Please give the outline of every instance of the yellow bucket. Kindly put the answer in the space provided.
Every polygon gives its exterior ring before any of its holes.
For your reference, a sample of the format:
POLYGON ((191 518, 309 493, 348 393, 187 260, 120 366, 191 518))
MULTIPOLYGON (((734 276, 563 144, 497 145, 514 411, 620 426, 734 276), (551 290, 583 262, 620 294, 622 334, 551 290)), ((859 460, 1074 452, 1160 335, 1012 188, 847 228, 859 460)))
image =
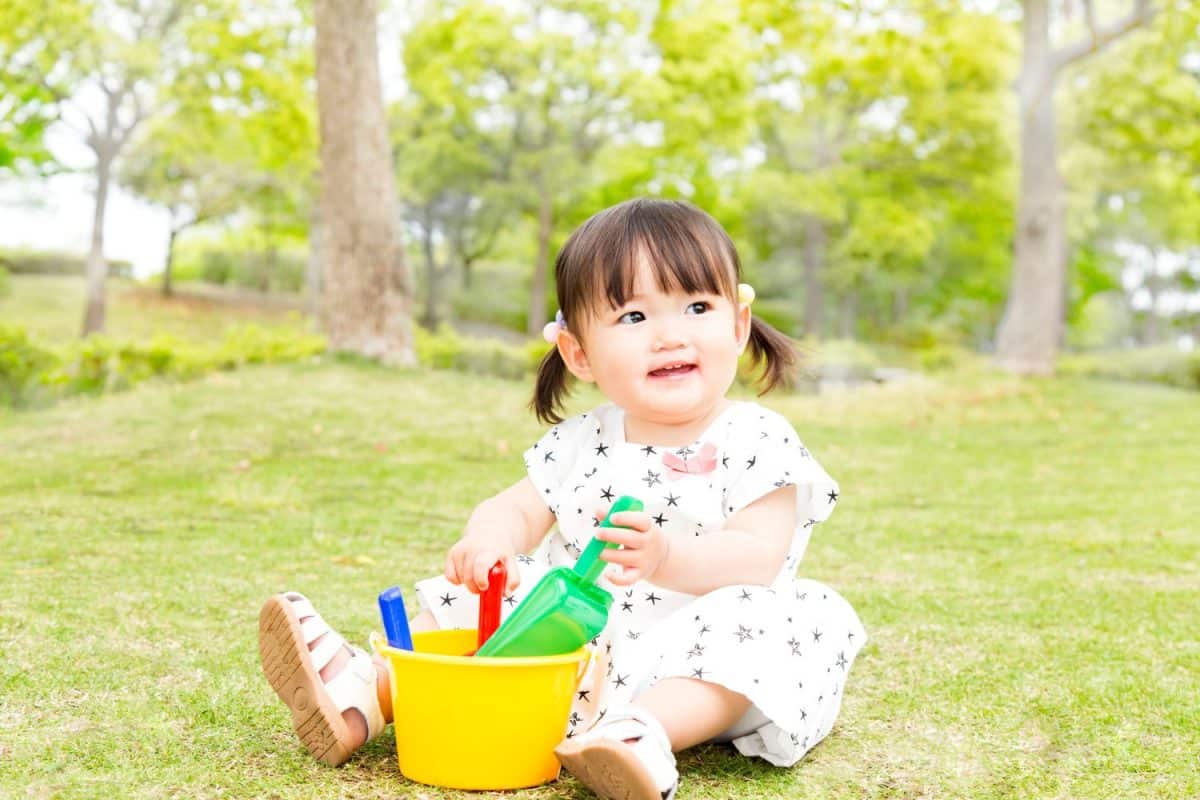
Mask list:
POLYGON ((540 785, 557 778, 559 765, 553 751, 565 734, 572 698, 588 664, 589 652, 585 648, 570 654, 543 657, 477 658, 462 655, 475 649, 477 633, 473 628, 413 633, 413 652, 389 647, 378 634, 372 637, 373 647, 390 662, 395 739, 400 771, 407 778, 425 784, 457 789, 480 790, 516 789, 540 785))

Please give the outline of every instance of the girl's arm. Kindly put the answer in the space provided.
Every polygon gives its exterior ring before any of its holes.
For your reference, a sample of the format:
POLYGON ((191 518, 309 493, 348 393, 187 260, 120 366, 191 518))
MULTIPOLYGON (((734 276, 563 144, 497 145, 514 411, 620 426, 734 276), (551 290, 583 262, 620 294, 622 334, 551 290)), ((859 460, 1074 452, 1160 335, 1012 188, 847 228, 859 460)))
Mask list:
POLYGON ((555 517, 541 498, 534 484, 526 477, 494 496, 480 503, 471 514, 462 537, 448 553, 445 575, 453 583, 466 585, 470 591, 479 592, 487 588, 487 573, 497 560, 505 560, 509 578, 508 591, 516 588, 520 575, 512 559, 516 554, 529 552, 542 540, 555 522, 555 517))
POLYGON ((730 518, 720 532, 698 537, 685 534, 666 534, 644 513, 626 512, 614 516, 613 523, 624 527, 598 529, 597 536, 624 545, 624 550, 605 550, 602 559, 626 568, 622 573, 608 578, 616 585, 629 585, 644 578, 665 588, 699 596, 721 587, 736 584, 769 585, 779 574, 791 544, 797 520, 795 486, 785 486, 758 499, 730 518))

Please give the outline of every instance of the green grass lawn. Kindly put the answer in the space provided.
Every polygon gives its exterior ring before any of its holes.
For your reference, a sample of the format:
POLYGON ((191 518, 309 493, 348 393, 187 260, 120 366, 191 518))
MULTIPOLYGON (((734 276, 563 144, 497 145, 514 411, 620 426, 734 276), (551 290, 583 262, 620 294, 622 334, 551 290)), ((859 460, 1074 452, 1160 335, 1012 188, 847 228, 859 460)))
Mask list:
MULTIPOLYGON (((263 598, 288 587, 304 591, 348 638, 363 643, 376 622, 375 593, 437 571, 474 503, 522 475, 520 451, 538 435, 523 383, 334 362, 222 373, 188 384, 147 384, 127 393, 65 402, 39 412, 0 411, 0 797, 470 797, 408 783, 398 774, 388 732, 339 770, 316 763, 300 748, 256 661, 256 616, 263 598)), ((814 537, 802 571, 839 589, 858 608, 871 637, 851 673, 841 719, 830 737, 790 771, 743 759, 724 747, 701 748, 682 757, 683 798, 1106 798, 1199 796, 1200 714, 1196 454, 1200 446, 1200 405, 1194 392, 1067 380, 1025 383, 996 377, 913 383, 817 397, 781 396, 767 400, 795 423, 806 443, 843 486, 839 509, 814 537)), ((513 798, 584 798, 589 793, 567 778, 513 798)))
MULTIPOLYGON (((194 284, 182 286, 172 298, 164 297, 156 286, 145 286, 129 281, 112 279, 108 281, 106 334, 123 339, 145 339, 160 332, 193 342, 219 341, 228 329, 236 325, 252 323, 269 328, 308 329, 308 323, 299 310, 301 303, 297 298, 279 295, 271 296, 194 284)), ((15 275, 10 278, 11 292, 0 297, 0 324, 23 327, 30 335, 44 342, 61 342, 79 336, 87 288, 79 276, 15 275)))

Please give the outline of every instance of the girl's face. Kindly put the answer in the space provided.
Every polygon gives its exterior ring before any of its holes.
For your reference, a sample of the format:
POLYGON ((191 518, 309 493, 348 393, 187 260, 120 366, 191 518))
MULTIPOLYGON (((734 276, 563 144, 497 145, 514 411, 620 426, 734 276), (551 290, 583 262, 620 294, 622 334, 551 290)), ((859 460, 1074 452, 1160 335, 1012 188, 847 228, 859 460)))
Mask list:
POLYGON ((678 426, 706 421, 719 409, 735 377, 738 359, 748 340, 750 328, 749 306, 736 307, 725 295, 660 290, 645 256, 639 256, 631 298, 621 307, 613 310, 603 300, 583 323, 560 335, 559 347, 568 368, 578 379, 595 383, 603 394, 626 411, 626 419, 651 425, 678 426))

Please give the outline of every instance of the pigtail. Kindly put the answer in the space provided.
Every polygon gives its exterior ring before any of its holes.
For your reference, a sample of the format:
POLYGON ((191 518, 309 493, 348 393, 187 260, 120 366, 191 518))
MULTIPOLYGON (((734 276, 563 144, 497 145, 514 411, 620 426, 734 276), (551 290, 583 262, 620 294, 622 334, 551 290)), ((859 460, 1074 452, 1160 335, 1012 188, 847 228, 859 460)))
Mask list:
POLYGON ((765 363, 764 372, 759 382, 763 387, 759 395, 765 394, 778 386, 786 387, 792 385, 799 357, 791 339, 761 319, 752 315, 749 345, 752 361, 755 367, 765 363))
POLYGON ((565 363, 557 347, 552 347, 539 364, 534 395, 529 405, 534 410, 539 421, 552 425, 564 420, 559 412, 568 391, 568 380, 569 374, 565 363))

